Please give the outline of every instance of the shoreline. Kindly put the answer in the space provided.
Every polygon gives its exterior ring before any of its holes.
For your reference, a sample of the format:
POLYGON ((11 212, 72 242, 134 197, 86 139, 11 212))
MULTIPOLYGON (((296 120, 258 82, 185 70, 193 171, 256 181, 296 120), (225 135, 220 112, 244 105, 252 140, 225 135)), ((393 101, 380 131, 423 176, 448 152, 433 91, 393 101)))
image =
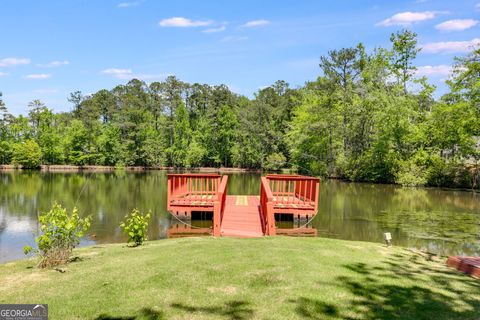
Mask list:
POLYGON ((24 169, 20 166, 10 165, 0 165, 0 172, 13 171, 30 171, 53 172, 103 172, 126 171, 135 172, 158 171, 194 172, 205 173, 250 173, 248 172, 257 173, 264 172, 260 169, 235 168, 229 167, 222 167, 218 168, 210 167, 181 168, 171 167, 153 167, 131 166, 120 167, 114 166, 105 166, 87 165, 83 166, 69 165, 42 165, 38 168, 34 169, 24 169))
MULTIPOLYGON (((221 174, 226 173, 262 173, 267 171, 258 169, 223 167, 218 168, 210 167, 181 168, 175 167, 153 167, 131 166, 120 167, 112 166, 105 166, 87 165, 83 166, 67 165, 42 165, 38 168, 34 169, 24 169, 20 166, 10 165, 0 165, 0 173, 5 172, 12 172, 16 171, 23 172, 33 171, 59 173, 68 173, 91 172, 104 173, 120 171, 133 172, 163 171, 193 173, 217 173, 221 174)), ((424 186, 420 187, 412 187, 418 189, 435 189, 453 191, 462 191, 480 193, 480 189, 472 188, 437 186, 424 186)), ((357 181, 355 182, 341 178, 337 176, 322 177, 322 180, 337 180, 349 183, 364 183, 378 185, 388 185, 401 186, 394 183, 380 183, 357 181)), ((296 174, 292 169, 283 169, 277 172, 283 174, 296 174)))

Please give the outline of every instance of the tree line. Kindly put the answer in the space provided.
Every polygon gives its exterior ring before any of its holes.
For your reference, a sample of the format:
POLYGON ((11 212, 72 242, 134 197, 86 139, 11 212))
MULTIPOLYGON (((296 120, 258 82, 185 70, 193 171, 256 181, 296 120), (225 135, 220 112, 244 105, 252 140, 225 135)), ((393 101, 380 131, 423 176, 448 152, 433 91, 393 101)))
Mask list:
POLYGON ((0 97, 0 163, 36 167, 42 164, 172 167, 235 167, 270 170, 292 168, 304 173, 361 181, 415 185, 478 187, 479 181, 480 91, 480 48, 474 48, 468 55, 455 59, 448 82, 449 91, 438 99, 434 98, 435 87, 424 77, 416 77, 415 57, 419 51, 416 34, 406 29, 390 35, 391 46, 367 52, 362 44, 329 52, 319 59, 320 77, 298 88, 292 88, 284 81, 278 81, 268 87, 259 90, 250 98, 234 93, 226 85, 188 84, 171 75, 161 82, 146 83, 137 79, 109 90, 103 89, 91 95, 75 92, 70 95, 71 111, 56 113, 39 100, 30 102, 28 116, 10 114, 0 97))

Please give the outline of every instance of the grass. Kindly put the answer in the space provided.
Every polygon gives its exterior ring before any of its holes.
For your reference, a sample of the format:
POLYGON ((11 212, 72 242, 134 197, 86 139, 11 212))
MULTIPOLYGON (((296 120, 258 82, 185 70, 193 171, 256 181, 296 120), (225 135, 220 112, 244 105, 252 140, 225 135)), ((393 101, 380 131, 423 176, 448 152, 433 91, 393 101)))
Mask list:
POLYGON ((0 265, 0 303, 48 303, 51 319, 328 319, 480 319, 480 282, 446 268, 443 260, 432 260, 403 248, 394 247, 388 248, 380 244, 317 238, 289 238, 283 237, 244 239, 204 237, 154 241, 133 249, 119 244, 83 248, 74 252, 82 259, 65 266, 66 273, 32 268, 36 262, 31 259, 0 265))

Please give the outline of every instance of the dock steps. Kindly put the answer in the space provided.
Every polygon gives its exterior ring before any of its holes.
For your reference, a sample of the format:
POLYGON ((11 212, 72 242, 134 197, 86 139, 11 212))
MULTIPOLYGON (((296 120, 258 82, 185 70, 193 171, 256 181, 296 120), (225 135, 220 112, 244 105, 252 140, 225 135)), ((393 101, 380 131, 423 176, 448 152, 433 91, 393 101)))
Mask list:
POLYGON ((251 237, 259 237, 264 235, 262 228, 261 217, 259 209, 259 200, 257 196, 226 196, 226 202, 221 224, 221 236, 228 236, 251 237))

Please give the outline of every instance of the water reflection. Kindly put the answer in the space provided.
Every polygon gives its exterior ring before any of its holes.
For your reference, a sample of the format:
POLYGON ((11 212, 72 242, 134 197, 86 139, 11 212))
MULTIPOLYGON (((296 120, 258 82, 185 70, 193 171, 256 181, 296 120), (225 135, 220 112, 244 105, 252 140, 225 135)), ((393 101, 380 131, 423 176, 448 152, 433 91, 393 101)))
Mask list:
POLYGON ((177 220, 172 218, 172 221, 167 231, 167 238, 176 238, 196 236, 210 236, 212 233, 212 220, 203 220, 197 219, 186 221, 177 220))
MULTIPOLYGON (((166 211, 166 172, 161 171, 132 173, 120 171, 107 173, 72 173, 8 172, 0 173, 0 262, 23 257, 22 246, 34 244, 34 238, 38 231, 37 218, 38 213, 48 210, 55 199, 70 210, 76 204, 81 215, 92 215, 93 221, 89 236, 84 239, 81 244, 120 242, 127 240, 118 226, 123 217, 134 208, 144 211, 152 210, 152 219, 148 234, 150 239, 158 239, 179 234, 182 229, 198 235, 209 228, 205 221, 193 228, 174 220, 172 225, 170 216, 166 211)), ((390 185, 379 185, 352 183, 331 180, 321 183, 319 213, 310 226, 306 226, 306 236, 316 232, 321 236, 345 239, 382 242, 382 233, 388 231, 392 233, 394 244, 418 248, 441 254, 463 254, 480 255, 480 193, 435 189, 405 189, 390 185)), ((228 189, 229 194, 257 195, 259 191, 260 181, 258 174, 230 174, 228 189)), ((281 221, 278 227, 290 234, 298 227, 287 221, 281 221)))
POLYGON ((418 248, 423 250, 441 254, 463 254, 476 255, 480 254, 480 193, 437 189, 407 189, 391 185, 380 185, 353 183, 345 183, 331 180, 323 183, 320 195, 319 214, 312 224, 318 228, 319 236, 323 236, 354 240, 361 240, 379 242, 383 241, 383 232, 391 232, 395 243, 399 245, 418 248))

